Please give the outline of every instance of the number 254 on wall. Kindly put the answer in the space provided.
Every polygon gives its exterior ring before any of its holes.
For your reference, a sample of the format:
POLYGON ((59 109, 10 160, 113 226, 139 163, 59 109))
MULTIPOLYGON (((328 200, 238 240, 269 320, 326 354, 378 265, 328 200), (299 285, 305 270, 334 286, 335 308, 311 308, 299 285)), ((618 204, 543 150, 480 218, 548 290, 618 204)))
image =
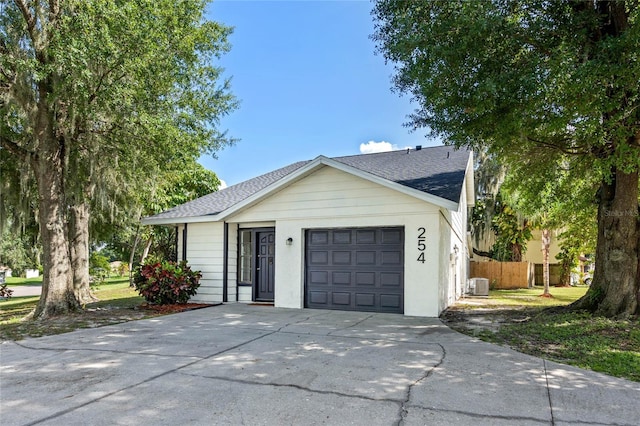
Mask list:
POLYGON ((425 254, 426 244, 425 246, 426 239, 425 235, 426 231, 425 228, 421 227, 419 229, 418 227, 418 232, 417 243, 419 254, 417 261, 423 263, 425 262, 425 254))

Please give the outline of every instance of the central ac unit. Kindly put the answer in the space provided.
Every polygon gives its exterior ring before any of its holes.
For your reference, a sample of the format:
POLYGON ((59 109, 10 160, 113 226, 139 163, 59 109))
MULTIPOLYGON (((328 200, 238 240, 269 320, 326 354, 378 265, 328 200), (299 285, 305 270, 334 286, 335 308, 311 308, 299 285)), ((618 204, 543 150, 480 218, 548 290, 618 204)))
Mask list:
POLYGON ((489 280, 486 278, 471 278, 471 284, 470 289, 472 294, 476 296, 489 296, 489 280))

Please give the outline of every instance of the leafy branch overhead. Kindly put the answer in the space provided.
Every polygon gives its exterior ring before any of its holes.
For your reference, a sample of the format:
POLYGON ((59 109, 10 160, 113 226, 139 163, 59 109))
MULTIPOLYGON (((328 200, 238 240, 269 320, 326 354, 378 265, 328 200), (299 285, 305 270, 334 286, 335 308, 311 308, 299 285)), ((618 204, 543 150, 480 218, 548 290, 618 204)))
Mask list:
POLYGON ((181 1, 159 0, 112 2, 65 0, 46 2, 0 0, 0 116, 0 150, 10 155, 0 155, 0 162, 15 162, 34 179, 38 203, 37 209, 43 252, 44 280, 41 302, 36 310, 36 317, 66 312, 80 307, 81 289, 87 280, 88 230, 93 217, 100 222, 120 220, 133 212, 130 206, 139 207, 139 194, 161 179, 166 170, 178 170, 195 163, 202 154, 211 155, 234 140, 218 129, 221 117, 238 106, 217 63, 220 56, 229 50, 227 38, 232 29, 204 18, 206 2, 198 0, 181 1))
POLYGON ((567 207, 574 203, 579 211, 588 213, 579 219, 586 226, 597 223, 596 268, 590 292, 575 305, 609 316, 625 316, 640 314, 640 278, 638 274, 640 244, 639 197, 640 140, 640 3, 636 0, 619 1, 501 0, 485 1, 439 0, 425 1, 379 0, 374 6, 375 30, 373 37, 385 59, 395 66, 394 85, 399 92, 412 94, 417 106, 407 125, 415 129, 424 129, 451 144, 483 149, 515 171, 514 187, 532 201, 538 220, 553 222, 569 216, 567 207), (594 208, 584 208, 587 199, 595 202, 594 208))

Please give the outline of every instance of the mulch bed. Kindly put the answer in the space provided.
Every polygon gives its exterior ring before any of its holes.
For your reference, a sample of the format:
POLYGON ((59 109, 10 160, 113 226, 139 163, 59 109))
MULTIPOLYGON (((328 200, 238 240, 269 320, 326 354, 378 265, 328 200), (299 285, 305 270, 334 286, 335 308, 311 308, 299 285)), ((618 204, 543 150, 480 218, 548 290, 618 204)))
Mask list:
POLYGON ((206 304, 190 303, 178 304, 160 305, 156 305, 145 303, 139 306, 139 308, 147 311, 151 311, 162 315, 182 312, 215 306, 218 304, 206 304))

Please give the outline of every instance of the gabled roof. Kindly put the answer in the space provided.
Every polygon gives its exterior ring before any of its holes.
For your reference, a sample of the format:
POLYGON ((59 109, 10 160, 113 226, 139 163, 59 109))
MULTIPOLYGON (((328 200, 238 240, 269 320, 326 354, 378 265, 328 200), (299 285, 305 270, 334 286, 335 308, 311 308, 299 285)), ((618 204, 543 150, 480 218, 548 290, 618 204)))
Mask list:
POLYGON ((142 220, 143 224, 166 224, 220 220, 232 213, 259 201, 273 192, 306 176, 320 167, 330 166, 400 191, 448 209, 457 209, 463 187, 465 174, 469 165, 471 152, 466 150, 456 150, 450 146, 425 147, 420 150, 407 150, 329 158, 321 156, 311 161, 301 161, 199 198, 142 220))

